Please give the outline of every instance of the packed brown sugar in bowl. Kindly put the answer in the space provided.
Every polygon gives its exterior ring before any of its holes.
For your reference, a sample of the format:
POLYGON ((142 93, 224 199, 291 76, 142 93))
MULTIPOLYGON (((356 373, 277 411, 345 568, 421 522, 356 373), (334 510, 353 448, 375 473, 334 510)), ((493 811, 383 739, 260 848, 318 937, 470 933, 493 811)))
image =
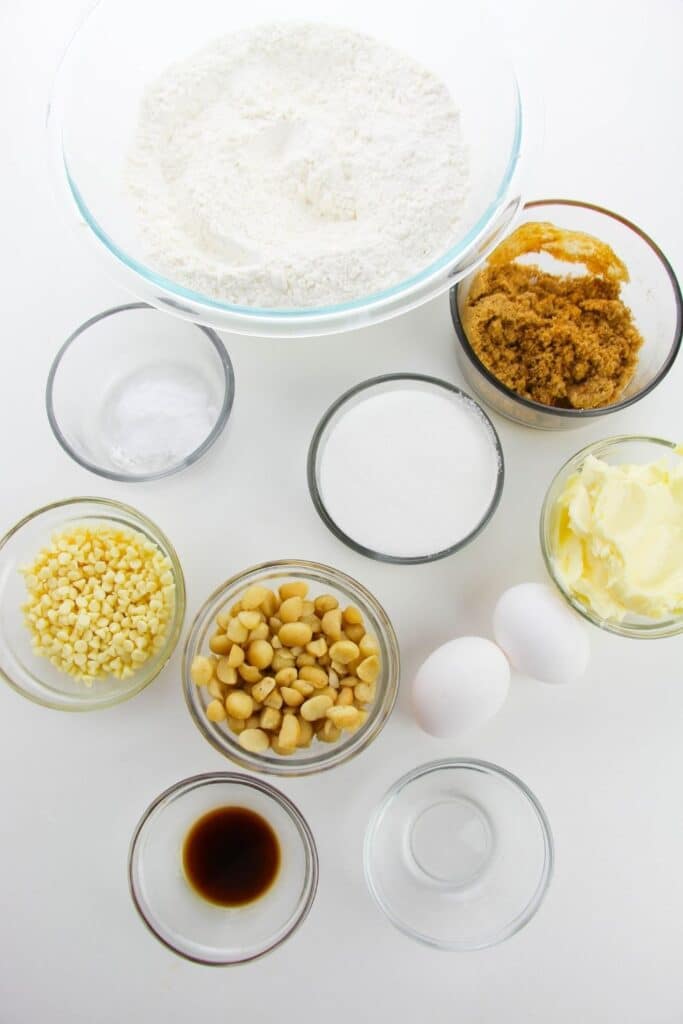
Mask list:
POLYGON ((463 326, 474 352, 492 375, 516 394, 548 406, 579 409, 596 409, 618 401, 634 375, 643 340, 634 323, 632 313, 620 297, 621 284, 628 280, 628 270, 607 244, 581 232, 566 231, 548 223, 526 223, 499 246, 473 280, 462 311, 463 326), (543 252, 565 263, 582 264, 586 272, 576 275, 547 273, 536 265, 518 262, 520 255, 543 252))

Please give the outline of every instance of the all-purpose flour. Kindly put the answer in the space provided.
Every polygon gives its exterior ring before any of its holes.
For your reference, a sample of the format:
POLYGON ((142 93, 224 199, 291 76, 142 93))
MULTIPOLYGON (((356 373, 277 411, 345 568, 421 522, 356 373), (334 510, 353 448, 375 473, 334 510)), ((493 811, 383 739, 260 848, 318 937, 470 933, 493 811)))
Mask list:
POLYGON ((406 279, 443 254, 454 241, 467 190, 467 161, 461 137, 458 111, 444 83, 404 55, 363 35, 319 23, 275 23, 220 39, 186 61, 170 67, 143 95, 136 138, 126 171, 150 265, 189 289, 237 304, 275 308, 313 307, 364 297, 406 279))

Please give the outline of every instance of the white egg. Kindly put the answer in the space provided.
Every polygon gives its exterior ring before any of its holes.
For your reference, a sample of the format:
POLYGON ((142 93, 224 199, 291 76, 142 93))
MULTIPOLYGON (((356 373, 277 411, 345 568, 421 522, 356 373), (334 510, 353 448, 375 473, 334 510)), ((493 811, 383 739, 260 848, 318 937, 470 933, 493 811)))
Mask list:
POLYGON ((448 642, 431 653, 418 670, 413 684, 412 697, 414 715, 418 723, 426 732, 439 737, 452 737, 480 726, 497 712, 505 701, 509 689, 510 669, 507 659, 501 650, 492 642, 481 637, 461 637, 448 642))
POLYGON ((517 585, 504 592, 499 599, 494 610, 493 627, 496 641, 506 654, 513 668, 524 674, 546 682, 556 684, 569 683, 579 679, 585 673, 589 659, 588 629, 577 614, 570 610, 549 585, 529 582, 517 585))

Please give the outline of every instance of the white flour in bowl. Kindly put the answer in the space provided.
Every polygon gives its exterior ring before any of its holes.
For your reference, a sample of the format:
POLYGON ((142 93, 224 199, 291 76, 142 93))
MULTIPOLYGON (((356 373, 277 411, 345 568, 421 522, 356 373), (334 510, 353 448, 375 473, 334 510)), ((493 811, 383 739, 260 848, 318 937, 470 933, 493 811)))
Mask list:
POLYGON ((445 84, 407 56, 364 35, 321 23, 275 23, 221 38, 186 61, 173 65, 146 90, 141 104, 137 133, 127 166, 128 187, 135 198, 140 231, 149 265, 180 285, 233 304, 266 308, 316 307, 362 298, 408 279, 445 253, 455 241, 468 187, 467 161, 456 107, 445 84))

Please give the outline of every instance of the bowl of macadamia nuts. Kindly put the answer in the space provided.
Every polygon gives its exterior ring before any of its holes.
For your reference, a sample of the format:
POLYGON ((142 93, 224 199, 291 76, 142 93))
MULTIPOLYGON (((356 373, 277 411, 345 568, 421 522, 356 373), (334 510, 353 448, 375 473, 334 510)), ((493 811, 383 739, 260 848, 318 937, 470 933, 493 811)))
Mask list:
POLYGON ((359 582, 331 567, 307 561, 280 561, 255 566, 229 579, 207 599, 193 622, 185 648, 183 663, 183 686, 190 715, 206 739, 219 751, 243 768, 284 776, 309 774, 334 767, 359 753, 378 735, 394 706, 399 682, 399 648, 392 625, 382 606, 359 582))

